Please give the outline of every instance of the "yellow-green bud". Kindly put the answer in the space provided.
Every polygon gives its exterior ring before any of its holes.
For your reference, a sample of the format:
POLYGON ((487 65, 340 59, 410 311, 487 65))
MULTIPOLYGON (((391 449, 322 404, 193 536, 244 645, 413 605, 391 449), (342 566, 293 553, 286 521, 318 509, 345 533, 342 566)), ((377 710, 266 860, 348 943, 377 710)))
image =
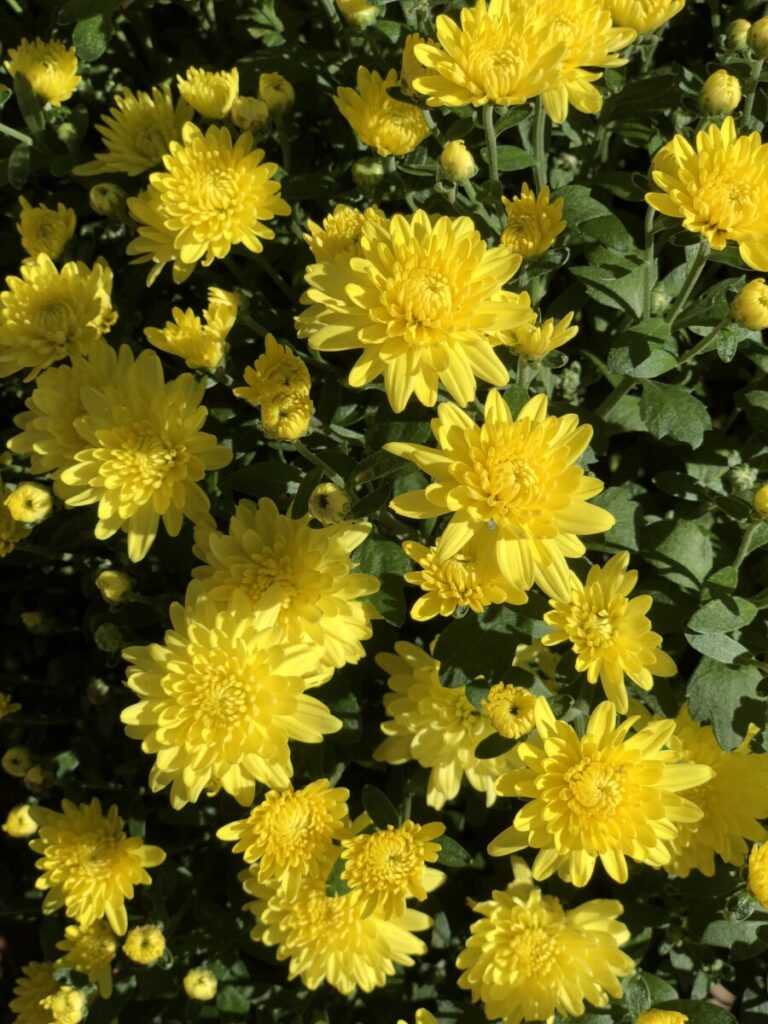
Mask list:
POLYGON ((444 147, 440 157, 440 165, 446 177, 452 182, 461 183, 470 179, 476 174, 478 169, 473 157, 467 149, 463 140, 459 139, 450 142, 444 147))
POLYGON ((763 484, 756 492, 753 497, 752 504, 753 509, 757 516, 763 519, 768 518, 768 484, 763 484))
POLYGON ((200 1001, 210 1001, 215 997, 218 985, 216 977, 210 970, 202 967, 191 969, 184 977, 183 982, 184 991, 189 998, 200 1001))
POLYGON ((746 49, 748 45, 748 34, 752 24, 746 19, 740 18, 730 22, 726 30, 726 37, 727 43, 730 48, 738 51, 742 51, 746 49))
POLYGON ((132 592, 132 581, 128 575, 118 570, 104 570, 97 575, 94 582, 103 599, 110 604, 119 604, 132 592))
POLYGON ((269 121, 269 109, 263 99, 250 96, 238 96, 235 100, 230 111, 230 117, 234 125, 241 131, 262 132, 269 121))
POLYGON ((753 23, 750 28, 747 35, 747 42, 749 47, 758 58, 763 59, 768 57, 768 15, 753 23))
POLYGON ((26 482, 21 484, 5 498, 4 504, 9 510, 13 519, 18 522, 28 525, 35 525, 41 522, 51 514, 53 507, 53 502, 51 492, 43 486, 30 482, 26 482))
POLYGON ((277 118, 282 117, 293 105, 295 101, 295 93, 291 83, 280 74, 276 72, 260 74, 259 85, 259 97, 266 105, 271 115, 277 118))
POLYGON ((0 765, 7 774, 17 778, 22 778, 32 766, 32 758, 28 748, 21 746, 14 746, 6 750, 0 761, 0 765))
POLYGON ((351 170, 353 179, 360 191, 366 194, 372 194, 378 189, 384 177, 384 167, 381 161, 372 157, 363 157, 354 163, 351 170))
POLYGON ((124 638, 119 626, 113 623, 107 622, 98 626, 94 633, 94 642, 98 649, 106 653, 116 653, 120 651, 124 645, 124 638))
POLYGON ((738 78, 730 74, 725 69, 718 69, 705 80, 699 95, 699 104, 702 111, 712 114, 728 114, 733 112, 740 103, 742 96, 741 86, 738 78))
POLYGON ((99 215, 111 217, 116 219, 120 218, 125 214, 126 208, 127 193, 117 185, 105 182, 94 185, 89 192, 89 201, 92 211, 99 215))
POLYGON ((732 301, 730 307, 731 316, 736 323, 750 330, 757 331, 768 329, 768 286, 763 278, 755 278, 746 284, 732 301))
POLYGON ((325 526, 336 524, 345 520, 350 512, 351 504, 349 495, 342 489, 330 482, 326 482, 315 487, 308 500, 308 509, 311 515, 325 526))
POLYGON ((370 26, 376 19, 378 15, 378 6, 375 4, 370 4, 365 0, 336 0, 338 8, 347 22, 359 28, 365 28, 370 26))

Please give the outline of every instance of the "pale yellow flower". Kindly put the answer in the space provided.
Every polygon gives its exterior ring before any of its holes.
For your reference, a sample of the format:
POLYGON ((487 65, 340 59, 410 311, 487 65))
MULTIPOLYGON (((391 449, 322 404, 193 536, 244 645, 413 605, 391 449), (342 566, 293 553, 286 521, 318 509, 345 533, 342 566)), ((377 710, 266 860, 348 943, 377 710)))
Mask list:
POLYGON ((42 253, 47 255, 53 260, 57 260, 74 234, 76 227, 77 219, 74 211, 62 203, 58 203, 55 211, 42 204, 33 207, 22 195, 19 200, 21 212, 17 226, 22 246, 27 254, 34 257, 42 253))
POLYGON ((376 150, 379 156, 402 156, 414 150, 431 132, 421 110, 413 105, 390 97, 388 92, 398 84, 398 73, 391 69, 383 80, 377 71, 370 71, 361 65, 357 72, 357 88, 341 87, 333 98, 336 105, 362 143, 376 150))
POLYGON ((176 75, 176 81, 179 93, 199 115, 212 120, 224 118, 230 111, 239 92, 239 71, 234 67, 229 71, 210 72, 199 68, 189 67, 183 75, 176 75))
POLYGON ((23 37, 18 46, 8 50, 8 59, 4 65, 11 75, 24 75, 33 91, 45 102, 49 102, 53 106, 59 106, 72 96, 81 80, 77 73, 78 62, 75 49, 67 47, 59 41, 36 38, 30 41, 23 37))

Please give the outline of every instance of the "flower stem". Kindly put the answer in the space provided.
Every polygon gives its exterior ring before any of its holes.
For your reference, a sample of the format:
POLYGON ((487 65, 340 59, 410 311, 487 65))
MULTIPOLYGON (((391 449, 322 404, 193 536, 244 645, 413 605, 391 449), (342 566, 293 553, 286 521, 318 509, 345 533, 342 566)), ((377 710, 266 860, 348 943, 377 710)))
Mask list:
POLYGON ((492 103, 487 103, 483 108, 483 124, 488 152, 489 176, 492 181, 499 181, 497 145, 494 122, 494 107, 492 103))
POLYGON ((668 314, 668 321, 671 328, 690 296, 706 264, 710 250, 709 243, 703 238, 689 268, 688 273, 678 296, 668 314))
POLYGON ((6 125, 0 123, 0 133, 5 135, 27 145, 31 146, 33 143, 33 139, 28 135, 6 125))
POLYGON ((645 218, 645 254, 643 308, 643 318, 649 318, 651 311, 651 303, 653 283, 654 251, 654 238, 653 229, 655 210, 649 206, 645 218))
POLYGON ((730 316, 726 316, 717 324, 698 342, 687 352, 681 361, 680 366, 693 361, 704 351, 708 348, 711 341, 730 320, 730 316))
POLYGON ((301 440, 295 438, 292 443, 298 453, 320 470, 335 484, 343 489, 345 485, 343 478, 320 457, 305 446, 301 440))
POLYGON ((533 169, 537 193, 544 187, 547 183, 547 158, 545 144, 546 113, 540 96, 536 101, 536 113, 534 131, 534 150, 535 164, 533 169))
POLYGON ((436 141, 442 146, 444 142, 444 139, 440 131, 430 110, 425 108, 421 110, 425 121, 436 141))
POLYGON ((340 30, 343 26, 341 19, 335 5, 334 0, 321 0, 324 9, 334 27, 340 30))
POLYGON ((631 389, 637 382, 635 378, 626 377, 620 384, 616 386, 603 402, 599 405, 595 411, 598 416, 604 418, 613 408, 631 389))
POLYGON ((764 58, 758 58, 753 61, 750 75, 745 86, 744 95, 744 106, 742 118, 743 127, 749 129, 752 119, 752 111, 758 83, 760 79, 764 63, 764 58))
POLYGON ((257 264, 277 286, 283 294, 292 304, 294 301, 294 297, 289 287, 284 280, 273 267, 269 260, 260 254, 250 254, 257 264))

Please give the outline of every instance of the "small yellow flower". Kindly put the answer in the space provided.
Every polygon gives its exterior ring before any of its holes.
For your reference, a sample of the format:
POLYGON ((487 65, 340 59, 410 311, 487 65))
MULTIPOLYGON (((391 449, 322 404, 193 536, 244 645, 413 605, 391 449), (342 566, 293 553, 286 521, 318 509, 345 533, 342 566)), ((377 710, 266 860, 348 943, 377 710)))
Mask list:
POLYGON ((21 709, 22 705, 19 703, 14 703, 8 693, 0 692, 0 720, 21 709))
POLYGON ((536 697, 529 690, 511 684, 497 683, 490 688, 487 698, 483 702, 483 710, 496 731, 503 737, 516 740, 528 734, 534 727, 534 711, 536 704, 536 697))
POLYGON ((148 342, 159 350, 182 358, 189 369, 201 369, 214 370, 220 365, 226 354, 226 339, 220 332, 213 330, 191 309, 184 310, 175 306, 172 310, 173 321, 167 321, 162 329, 150 327, 144 329, 144 334, 148 342))
POLYGON ((537 195, 524 182, 521 194, 510 199, 501 197, 507 216, 507 225, 501 235, 501 242, 513 252, 520 254, 525 260, 542 254, 551 248, 556 238, 566 228, 566 222, 562 220, 564 200, 559 198, 551 202, 549 188, 545 185, 537 195))
POLYGON ((183 75, 176 75, 176 81, 179 94, 201 116, 211 120, 223 118, 229 113, 239 92, 239 74, 236 67, 228 71, 211 72, 190 66, 183 75))
POLYGON ((416 33, 410 33, 406 38, 404 43, 401 61, 400 84, 401 91, 410 96, 414 96, 415 92, 413 84, 415 78, 424 73, 425 68, 417 58, 415 52, 416 46, 429 41, 416 33))
POLYGON ((760 844, 756 843, 751 848, 748 861, 748 888, 750 893, 764 908, 768 909, 768 843, 764 842, 760 844))
POLYGON ((513 349, 526 359, 536 362, 540 360, 575 337, 579 330, 578 326, 571 326, 574 313, 570 312, 558 322, 551 318, 539 324, 528 324, 517 328, 513 334, 510 344, 513 349))
POLYGON ((752 501, 752 507, 754 512, 761 518, 768 519, 768 484, 763 484, 756 492, 752 501))
POLYGON ((22 246, 29 256, 35 257, 41 253, 48 255, 52 260, 57 260, 74 234, 77 221, 74 211, 59 202, 55 211, 42 204, 33 207, 24 197, 20 197, 21 214, 17 226, 22 246))
POLYGON ((453 182, 462 183, 472 178, 477 172, 478 168, 472 155, 467 149, 463 140, 457 139, 447 143, 443 149, 439 160, 441 168, 448 179, 453 182))
POLYGON ((310 376, 305 363, 291 351, 288 346, 279 344, 272 334, 266 334, 265 339, 265 352, 255 360, 253 366, 245 368, 244 375, 246 385, 233 389, 234 394, 256 406, 260 405, 283 393, 301 394, 308 395, 311 383, 310 376))
POLYGON ((379 208, 374 206, 361 210, 338 203, 331 213, 324 218, 321 226, 310 220, 306 221, 309 232, 303 236, 317 262, 346 262, 350 257, 362 255, 361 240, 364 226, 369 222, 384 224, 387 218, 379 208))
POLYGON ((16 982, 13 991, 14 997, 7 1008, 15 1015, 15 1024, 50 1024, 52 1017, 41 1008, 42 1001, 57 991, 60 984, 54 979, 55 963, 31 961, 22 968, 22 975, 16 982))
POLYGON ((751 280, 744 286, 731 303, 730 310, 733 320, 741 326, 754 331, 760 331, 768 329, 768 286, 763 278, 757 278, 751 280))
POLYGON ((351 510, 351 500, 347 492, 330 482, 325 482, 314 488, 308 500, 308 510, 311 516, 325 526, 341 523, 348 518, 351 510))
POLYGON ((378 4, 370 4, 365 0, 336 0, 337 5, 339 10, 347 22, 360 28, 365 28, 370 26, 376 19, 378 15, 378 4))
POLYGON ((152 966, 164 955, 166 948, 166 941, 162 930, 154 925, 149 924, 132 928, 128 933, 123 944, 123 951, 130 960, 145 966, 152 966))
POLYGON ((747 34, 747 42, 749 47, 758 58, 765 59, 768 55, 768 15, 757 20, 751 25, 747 34))
POLYGON ((403 156, 414 150, 431 133, 421 110, 415 105, 391 98, 387 92, 398 84, 398 73, 391 69, 383 80, 378 72, 359 66, 357 73, 357 88, 340 87, 334 98, 337 107, 362 143, 376 150, 379 156, 403 156))
POLYGON ((729 48, 739 51, 744 51, 748 46, 748 36, 751 26, 751 22, 742 18, 731 21, 728 25, 726 31, 726 37, 729 48))
POLYGON ((730 114, 738 107, 742 97, 742 91, 739 79, 729 73, 724 69, 719 69, 711 74, 704 82, 699 94, 699 103, 703 112, 711 114, 730 114))
POLYGON ((248 131, 258 136, 264 130, 269 120, 270 114, 269 109, 263 100, 253 96, 239 96, 234 99, 230 112, 230 118, 235 127, 242 131, 248 131))
POLYGON ((261 423, 265 436, 271 439, 291 441, 300 439, 309 432, 313 408, 313 403, 302 387, 292 391, 287 390, 269 397, 261 404, 261 423))
POLYGON ((615 24, 634 29, 639 36, 654 31, 670 20, 683 10, 686 0, 604 0, 615 24))
MULTIPOLYGON (((5 557, 11 553, 18 542, 24 539, 27 535, 28 531, 23 524, 14 519, 10 511, 4 503, 0 503, 0 558, 5 557)), ((7 488, 0 488, 0 496, 5 493, 8 497, 12 492, 7 488)), ((2 718, 2 696, 0 696, 0 718, 2 718)))
POLYGON ((32 89, 45 102, 50 102, 52 106, 59 106, 71 97, 81 80, 77 73, 77 57, 75 49, 65 47, 61 42, 53 40, 45 41, 39 38, 29 41, 23 37, 18 47, 7 50, 10 60, 5 61, 5 66, 11 75, 21 74, 27 79, 32 89))
POLYGON ((215 998, 218 987, 217 979, 211 971, 203 967, 198 967, 188 971, 183 980, 183 987, 186 994, 190 999, 201 1001, 209 1001, 215 998))
POLYGON ((0 762, 3 769, 10 775, 17 778, 22 778, 32 765, 32 757, 30 751, 25 746, 13 746, 5 751, 0 762))
POLYGON ((30 815, 30 804, 21 804, 12 808, 8 813, 4 824, 1 826, 3 831, 12 838, 28 838, 36 833, 38 825, 30 815))
POLYGON ((96 577, 94 582, 103 599, 110 604, 121 604, 132 591, 133 585, 131 578, 126 574, 117 570, 103 570, 96 577))
POLYGON ((57 967, 64 967, 86 975, 89 982, 97 984, 101 998, 109 998, 113 990, 112 963, 117 953, 117 939, 110 925, 104 919, 95 921, 90 926, 68 925, 65 930, 64 938, 56 945, 63 954, 56 962, 57 967))
POLYGON ((678 1011, 674 1011, 655 1009, 651 1009, 640 1014, 636 1020, 635 1024, 685 1024, 689 1020, 688 1016, 678 1011))
POLYGON ((207 291, 207 298, 208 302, 203 314, 204 319, 209 329, 216 331, 225 340, 237 319, 241 304, 241 299, 237 294, 218 287, 209 287, 207 291))
POLYGON ((121 220, 127 212, 127 194, 125 190, 116 185, 106 182, 95 184, 89 191, 88 197, 91 209, 100 216, 105 216, 121 220))
POLYGON ((261 74, 259 78, 259 98, 267 105, 270 115, 278 119, 284 116, 293 105, 295 101, 295 91, 289 81, 278 72, 261 74))
POLYGON ((54 1024, 79 1024, 83 1020, 87 1004, 85 993, 70 986, 65 985, 58 988, 56 992, 40 1000, 40 1007, 48 1011, 54 1024))
POLYGON ((29 482, 18 485, 4 500, 4 504, 15 521, 28 525, 37 525, 49 516, 53 509, 53 502, 51 492, 45 487, 29 482))

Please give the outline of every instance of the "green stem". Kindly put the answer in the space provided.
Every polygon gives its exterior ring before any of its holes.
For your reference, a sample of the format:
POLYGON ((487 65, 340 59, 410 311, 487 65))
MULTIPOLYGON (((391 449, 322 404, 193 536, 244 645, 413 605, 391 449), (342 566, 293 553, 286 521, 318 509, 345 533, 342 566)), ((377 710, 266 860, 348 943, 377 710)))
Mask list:
POLYGON ((744 127, 749 129, 752 119, 752 111, 758 83, 760 79, 764 63, 764 59, 760 58, 753 61, 750 75, 745 86, 744 95, 744 105, 742 121, 744 127))
POLYGON ((483 124, 488 152, 489 176, 492 181, 499 181, 497 145, 494 123, 494 105, 488 102, 483 108, 483 124))
POLYGON ((473 208, 494 232, 498 232, 498 224, 489 214, 483 205, 478 201, 476 189, 469 179, 461 183, 464 190, 473 208))
POLYGON ((637 383, 636 379, 627 377, 618 385, 613 390, 595 411, 598 416, 604 418, 613 408, 631 389, 637 383))
POLYGON ((240 313, 239 316, 240 321, 247 327, 256 332, 263 337, 270 331, 262 324, 254 319, 249 313, 240 313))
POLYGON ((643 308, 643 318, 649 318, 651 311, 651 305, 653 282, 654 258, 654 238, 653 229, 655 210, 649 206, 645 218, 645 254, 643 308))
POLYGON ((524 355, 518 355, 518 360, 516 374, 516 383, 521 386, 527 389, 531 378, 530 368, 527 360, 524 355))
POLYGON ((5 135, 27 145, 31 146, 33 143, 33 139, 28 135, 3 124, 0 124, 0 133, 5 135))
POLYGON ((668 314, 668 321, 671 328, 690 296, 706 264, 710 250, 709 243, 703 238, 689 268, 688 273, 678 296, 668 314))
POLYGON ((324 9, 334 27, 338 29, 343 29, 343 24, 341 18, 337 10, 334 0, 321 0, 324 9))
POLYGON ((533 169, 537 193, 547 184, 547 158, 545 144, 546 112, 540 96, 536 101, 536 114, 534 132, 534 148, 535 164, 533 169))
POLYGON ((434 137, 440 145, 444 145, 444 139, 440 131, 430 110, 423 108, 422 113, 425 121, 434 137))
POLYGON ((658 30, 648 45, 643 56, 641 66, 641 74, 645 74, 649 69, 653 60, 656 50, 660 41, 660 33, 658 30))
POLYGON ((254 259, 257 264, 267 275, 280 290, 287 299, 292 303, 294 302, 294 297, 289 287, 267 259, 262 254, 248 254, 254 259))
POLYGON ((734 568, 738 569, 745 558, 747 554, 747 547, 754 533, 760 524, 760 521, 749 524, 746 528, 743 535, 741 543, 734 562, 734 568))
POLYGON ((296 439, 292 443, 298 453, 320 470, 335 484, 343 489, 345 485, 344 481, 341 476, 320 457, 315 453, 309 450, 300 440, 296 439))
POLYGON ((698 342, 689 350, 679 364, 683 365, 693 361, 703 352, 707 350, 711 341, 730 320, 730 316, 726 316, 716 325, 698 342))

